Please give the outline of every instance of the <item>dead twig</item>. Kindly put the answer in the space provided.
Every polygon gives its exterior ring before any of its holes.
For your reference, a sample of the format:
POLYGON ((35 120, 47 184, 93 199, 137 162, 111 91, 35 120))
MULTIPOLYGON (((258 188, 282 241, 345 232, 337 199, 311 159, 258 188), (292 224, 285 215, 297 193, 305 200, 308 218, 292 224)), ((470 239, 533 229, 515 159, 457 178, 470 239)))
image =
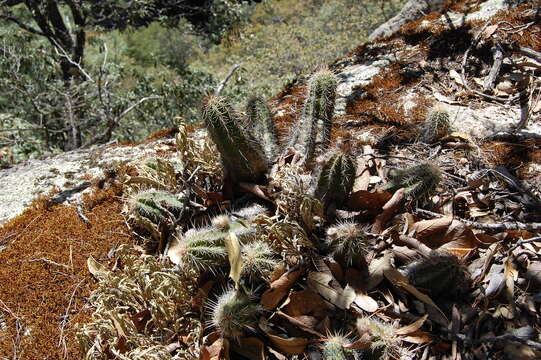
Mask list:
POLYGON ((230 70, 228 74, 226 76, 220 83, 216 88, 214 94, 215 96, 219 96, 225 87, 227 83, 237 69, 240 68, 241 64, 235 64, 230 70))
POLYGON ((77 283, 72 293, 67 307, 65 313, 61 322, 59 339, 58 346, 62 346, 63 348, 64 359, 67 359, 68 357, 66 341, 64 334, 64 329, 69 315, 69 311, 73 301, 75 294, 79 287, 85 280, 84 278, 77 283))
POLYGON ((38 258, 34 259, 31 259, 27 261, 30 262, 43 262, 47 264, 55 266, 62 267, 68 270, 70 269, 68 265, 57 263, 55 262, 46 258, 38 258))
POLYGON ((497 77, 500 71, 504 59, 503 52, 500 45, 498 44, 492 49, 493 55, 493 65, 490 71, 485 80, 483 88, 485 92, 487 91, 491 91, 494 89, 497 77))
MULTIPOLYGON (((458 220, 468 226, 472 228, 491 231, 523 230, 532 231, 541 231, 541 223, 529 223, 527 224, 518 222, 496 223, 491 224, 487 223, 483 223, 475 222, 459 218, 458 220)), ((423 217, 432 217, 439 218, 445 216, 445 215, 437 213, 422 209, 416 209, 413 214, 423 217)))
POLYGON ((520 240, 515 243, 509 250, 509 252, 512 252, 517 248, 527 243, 537 242, 541 242, 541 236, 537 236, 532 238, 520 240))

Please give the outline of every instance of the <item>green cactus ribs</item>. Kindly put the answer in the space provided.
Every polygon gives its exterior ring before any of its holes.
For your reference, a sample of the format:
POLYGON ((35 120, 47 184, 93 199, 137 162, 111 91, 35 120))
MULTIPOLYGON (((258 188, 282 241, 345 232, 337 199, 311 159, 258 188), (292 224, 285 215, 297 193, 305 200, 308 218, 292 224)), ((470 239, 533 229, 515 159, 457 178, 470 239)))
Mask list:
POLYGON ((448 135, 451 129, 450 117, 448 111, 441 105, 436 105, 429 113, 426 119, 421 127, 421 135, 420 137, 421 141, 428 143, 433 143, 445 136, 448 135))
POLYGON ((287 147, 289 149, 293 149, 303 156, 303 165, 308 168, 312 167, 312 163, 316 155, 322 153, 328 146, 330 142, 330 136, 336 97, 337 80, 334 74, 330 70, 324 69, 315 73, 310 80, 308 98, 305 104, 301 118, 297 128, 291 134, 287 147))
POLYGON ((392 174, 389 183, 383 189, 393 192, 401 188, 405 188, 405 195, 421 201, 427 200, 434 192, 438 186, 442 178, 441 171, 436 165, 427 162, 406 168, 397 170, 394 174, 392 174))
POLYGON ((356 171, 356 167, 350 155, 346 153, 339 152, 331 156, 325 164, 324 164, 318 180, 315 196, 327 207, 332 204, 338 208, 342 208, 345 204, 353 187, 356 171))
POLYGON ((216 301, 210 303, 210 319, 209 324, 215 328, 220 333, 222 337, 232 339, 237 339, 247 332, 254 331, 257 326, 257 319, 262 310, 260 305, 254 300, 255 296, 247 291, 242 289, 238 290, 234 289, 227 289, 218 297, 216 301))
POLYGON ((246 110, 248 121, 248 126, 250 131, 262 145, 269 163, 272 163, 278 154, 279 150, 275 127, 274 126, 272 114, 266 102, 260 97, 254 96, 249 99, 247 103, 246 110))
POLYGON ((257 183, 262 181, 265 177, 268 167, 268 162, 261 144, 256 141, 251 135, 243 129, 242 124, 238 116, 224 98, 216 96, 210 96, 205 101, 203 105, 203 119, 208 129, 210 136, 220 152, 224 166, 227 170, 229 175, 234 182, 246 182, 257 183))

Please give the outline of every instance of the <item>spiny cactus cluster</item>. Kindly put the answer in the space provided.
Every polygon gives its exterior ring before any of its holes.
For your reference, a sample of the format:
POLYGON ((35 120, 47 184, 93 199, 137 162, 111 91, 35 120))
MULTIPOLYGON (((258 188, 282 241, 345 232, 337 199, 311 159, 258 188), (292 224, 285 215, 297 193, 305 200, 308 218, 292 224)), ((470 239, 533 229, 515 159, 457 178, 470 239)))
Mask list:
MULTIPOLYGON (((265 102, 259 98, 249 99, 246 110, 247 119, 243 119, 222 97, 208 97, 203 106, 203 119, 209 131, 210 136, 220 152, 224 166, 234 182, 257 182, 263 179, 278 156, 280 152, 270 110, 265 102)), ((301 118, 291 133, 285 147, 282 151, 283 157, 293 151, 305 169, 312 169, 316 155, 324 154, 329 145, 336 95, 337 79, 330 70, 321 70, 313 75, 310 81, 308 94, 301 118)), ((355 164, 346 150, 326 156, 328 160, 322 166, 315 191, 317 197, 326 205, 342 206, 346 201, 352 188, 355 176, 355 164)))
POLYGON ((351 265, 359 261, 367 253, 369 244, 365 233, 358 224, 351 222, 342 222, 328 228, 326 242, 330 250, 332 256, 337 260, 343 260, 347 265, 351 265))
POLYGON ((413 262, 404 268, 404 273, 408 278, 412 285, 426 292, 431 296, 436 297, 456 297, 463 293, 468 284, 466 274, 457 257, 450 253, 443 251, 432 251, 428 256, 419 260, 413 262))
POLYGON ((357 322, 357 329, 360 335, 368 334, 371 339, 371 344, 369 348, 364 351, 364 358, 371 359, 400 359, 401 357, 402 347, 401 340, 396 331, 398 329, 391 323, 384 323, 372 317, 365 316, 358 319, 357 322))
POLYGON ((392 174, 389 182, 385 189, 393 192, 401 188, 405 188, 405 195, 421 201, 425 200, 434 193, 441 180, 441 170, 436 166, 427 162, 406 168, 397 170, 392 174))
POLYGON ((348 354, 353 351, 344 349, 344 347, 352 342, 345 336, 338 333, 328 335, 322 345, 322 360, 348 360, 348 354))
POLYGON ((426 119, 423 123, 421 127, 421 141, 428 143, 434 142, 449 134, 451 128, 450 117, 448 112, 445 108, 440 105, 437 105, 430 111, 426 119))
MULTIPOLYGON (((269 162, 262 145, 252 134, 244 129, 242 122, 238 115, 223 97, 212 96, 207 98, 203 108, 203 118, 207 127, 209 134, 216 145, 221 155, 224 166, 227 170, 230 177, 237 182, 251 182, 256 183, 262 180, 266 173, 269 165, 269 162)), ((262 129, 267 129, 263 125, 262 129)))
POLYGON ((224 291, 215 301, 210 303, 210 319, 209 324, 215 328, 223 337, 231 339, 237 339, 247 332, 254 331, 257 325, 258 317, 262 310, 261 306, 255 301, 255 297, 250 291, 243 289, 235 289, 231 288, 224 291))

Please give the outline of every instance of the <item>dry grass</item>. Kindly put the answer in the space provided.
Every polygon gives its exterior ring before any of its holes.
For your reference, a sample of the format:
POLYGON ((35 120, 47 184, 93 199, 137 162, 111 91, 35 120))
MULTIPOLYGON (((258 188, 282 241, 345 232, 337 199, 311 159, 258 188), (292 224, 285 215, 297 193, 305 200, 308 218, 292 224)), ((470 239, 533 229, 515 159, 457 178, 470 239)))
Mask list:
POLYGON ((86 262, 90 255, 106 265, 110 260, 106 257, 110 249, 124 243, 134 243, 133 238, 120 215, 121 203, 119 197, 121 190, 120 184, 110 181, 101 189, 96 189, 93 195, 85 199, 83 206, 85 215, 91 222, 85 225, 73 206, 59 205, 48 208, 45 200, 38 200, 20 216, 10 221, 0 228, 0 238, 6 247, 0 254, 1 269, 0 274, 0 312, 5 317, 6 327, 0 333, 0 356, 12 359, 44 359, 77 358, 79 353, 75 339, 75 330, 79 324, 88 322, 90 313, 84 307, 86 299, 95 287, 95 282, 88 272, 86 262))

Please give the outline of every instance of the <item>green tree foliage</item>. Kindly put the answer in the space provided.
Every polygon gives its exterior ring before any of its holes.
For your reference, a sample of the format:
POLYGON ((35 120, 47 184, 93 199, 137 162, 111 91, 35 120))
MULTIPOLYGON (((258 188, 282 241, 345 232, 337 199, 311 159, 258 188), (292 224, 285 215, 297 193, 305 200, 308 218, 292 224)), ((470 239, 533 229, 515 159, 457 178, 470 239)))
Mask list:
POLYGON ((234 98, 234 102, 241 102, 255 93, 268 98, 277 92, 287 83, 302 75, 309 73, 317 67, 325 65, 346 54, 366 40, 371 31, 387 18, 396 13, 405 2, 404 0, 290 0, 271 1, 267 0, 258 4, 249 24, 239 32, 228 37, 226 41, 214 46, 207 52, 201 52, 194 58, 193 66, 223 78, 233 64, 242 63, 244 72, 238 72, 224 95, 234 98))
MULTIPOLYGON (((40 43, 41 50, 47 54, 51 66, 43 72, 23 72, 21 76, 29 79, 18 79, 14 82, 3 84, 12 89, 18 89, 22 82, 25 88, 34 86, 26 82, 40 76, 54 77, 53 81, 37 81, 47 86, 44 92, 26 94, 35 97, 54 96, 53 103, 56 114, 49 120, 38 105, 33 108, 40 120, 27 120, 35 126, 59 133, 60 142, 54 141, 54 146, 67 150, 110 140, 113 132, 127 115, 144 103, 161 98, 157 93, 169 91, 173 93, 177 92, 176 85, 158 88, 133 102, 128 101, 138 90, 133 88, 121 95, 108 91, 116 85, 110 81, 112 77, 118 82, 123 75, 121 69, 111 72, 104 57, 102 64, 88 64, 85 57, 90 33, 98 30, 106 31, 146 26, 153 22, 161 22, 173 25, 178 24, 182 17, 193 29, 210 35, 211 39, 216 40, 234 23, 244 17, 245 2, 240 0, 176 1, 144 0, 126 2, 109 0, 50 0, 46 1, 28 0, 0 0, 0 19, 37 39, 45 40, 40 43), (61 122, 61 126, 49 128, 50 122, 61 122), (58 80, 62 81, 63 87, 58 87, 58 80)), ((29 52, 20 53, 18 47, 13 47, 9 56, 4 52, 3 57, 16 55, 22 57, 23 62, 31 62, 28 58, 35 49, 31 48, 29 52)), ((20 68, 6 64, 8 71, 20 71, 20 68)), ((20 91, 10 92, 15 96, 21 96, 20 91)), ((46 141, 56 140, 47 134, 46 141)), ((149 80, 145 75, 143 83, 149 80)), ((188 72, 188 79, 193 74, 188 72)))

